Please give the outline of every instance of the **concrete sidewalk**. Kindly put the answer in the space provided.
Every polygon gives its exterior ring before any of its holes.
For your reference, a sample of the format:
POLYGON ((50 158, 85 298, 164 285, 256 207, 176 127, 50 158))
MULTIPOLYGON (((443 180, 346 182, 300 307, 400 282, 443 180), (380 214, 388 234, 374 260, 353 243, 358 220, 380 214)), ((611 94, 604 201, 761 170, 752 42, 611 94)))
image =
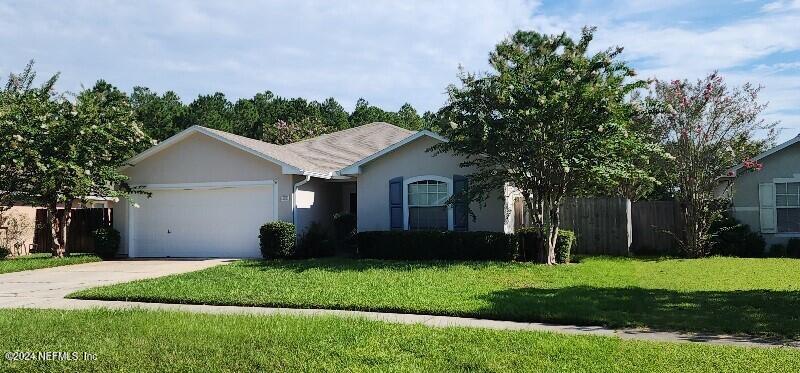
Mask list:
POLYGON ((741 336, 689 333, 661 332, 639 329, 612 329, 596 326, 561 325, 542 323, 503 321, 459 317, 341 310, 255 307, 198 305, 89 300, 62 299, 39 305, 35 308, 62 309, 90 309, 95 308, 124 309, 138 309, 172 311, 213 314, 280 315, 354 317, 386 322, 405 324, 419 324, 432 327, 463 327, 502 330, 538 331, 580 335, 615 337, 628 340, 639 340, 659 342, 698 343, 744 347, 775 348, 800 348, 800 341, 790 341, 770 340, 741 336))
POLYGON ((690 333, 660 332, 638 329, 612 329, 596 326, 558 325, 554 324, 502 321, 457 317, 357 311, 225 306, 196 305, 65 299, 66 294, 82 289, 147 278, 151 278, 204 269, 229 262, 221 259, 200 259, 196 260, 130 260, 90 263, 4 274, 0 275, 0 308, 32 308, 72 310, 98 308, 163 310, 215 314, 284 315, 356 317, 387 322, 406 324, 418 324, 434 327, 466 327, 505 330, 520 330, 617 337, 622 339, 667 342, 694 342, 745 347, 779 347, 800 348, 800 341, 779 341, 738 336, 690 333))

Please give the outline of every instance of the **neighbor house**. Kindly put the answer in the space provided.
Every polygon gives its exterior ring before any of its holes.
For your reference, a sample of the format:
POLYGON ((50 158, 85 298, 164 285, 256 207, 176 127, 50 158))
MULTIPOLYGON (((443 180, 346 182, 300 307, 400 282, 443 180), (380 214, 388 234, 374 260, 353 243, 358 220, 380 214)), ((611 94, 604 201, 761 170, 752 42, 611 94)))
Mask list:
POLYGON ((485 205, 473 204, 474 218, 467 218, 466 206, 445 203, 451 195, 467 185, 466 177, 472 170, 460 168, 461 158, 448 154, 435 155, 427 149, 446 139, 430 131, 411 131, 380 121, 286 145, 276 145, 200 126, 190 127, 129 160, 123 170, 132 186, 141 186, 150 195, 135 194, 133 204, 122 201, 114 205, 114 225, 122 234, 121 254, 131 257, 256 257, 260 255, 258 239, 259 227, 266 222, 281 220, 294 223, 300 235, 315 222, 328 228, 335 213, 350 213, 356 216, 358 231, 391 230, 415 230, 510 231, 514 224, 507 222, 505 187, 498 187, 497 198, 490 198, 485 205))
POLYGON ((764 166, 759 170, 748 170, 743 163, 731 169, 723 179, 727 182, 732 182, 732 210, 735 218, 756 232, 760 232, 768 244, 785 244, 790 238, 800 238, 800 135, 756 156, 752 160, 764 166))

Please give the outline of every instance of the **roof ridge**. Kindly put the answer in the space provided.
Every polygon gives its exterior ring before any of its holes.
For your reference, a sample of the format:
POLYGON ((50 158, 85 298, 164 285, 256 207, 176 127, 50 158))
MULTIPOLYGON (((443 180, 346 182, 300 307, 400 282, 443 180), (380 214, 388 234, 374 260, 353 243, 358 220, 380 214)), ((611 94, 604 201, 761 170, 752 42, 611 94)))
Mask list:
POLYGON ((252 141, 257 141, 266 144, 275 146, 279 146, 279 145, 271 143, 261 140, 252 138, 245 136, 239 135, 234 133, 221 130, 203 126, 199 125, 196 126, 212 131, 225 134, 231 136, 252 141))
POLYGON ((311 138, 305 139, 299 141, 278 146, 284 147, 290 145, 299 144, 312 141, 324 137, 336 134, 344 133, 370 126, 374 126, 384 124, 400 129, 408 131, 412 133, 415 131, 411 130, 408 130, 390 123, 381 121, 372 122, 360 125, 355 127, 351 127, 346 129, 328 133, 319 135, 311 138))
POLYGON ((403 128, 386 122, 371 122, 359 126, 325 134, 309 139, 282 145, 275 144, 220 130, 197 125, 191 127, 210 136, 235 144, 245 150, 254 152, 302 171, 309 171, 325 173, 336 172, 341 169, 406 139, 421 132, 403 128))

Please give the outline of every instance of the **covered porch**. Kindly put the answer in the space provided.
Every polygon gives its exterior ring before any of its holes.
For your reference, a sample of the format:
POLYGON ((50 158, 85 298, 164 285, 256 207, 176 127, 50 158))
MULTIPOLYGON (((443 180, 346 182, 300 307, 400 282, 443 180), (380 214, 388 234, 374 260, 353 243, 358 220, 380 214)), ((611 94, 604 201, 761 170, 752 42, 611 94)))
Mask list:
POLYGON ((357 178, 349 178, 326 179, 313 177, 296 177, 294 182, 293 220, 299 237, 308 232, 315 223, 329 235, 333 233, 333 222, 335 214, 348 214, 357 215, 357 178))

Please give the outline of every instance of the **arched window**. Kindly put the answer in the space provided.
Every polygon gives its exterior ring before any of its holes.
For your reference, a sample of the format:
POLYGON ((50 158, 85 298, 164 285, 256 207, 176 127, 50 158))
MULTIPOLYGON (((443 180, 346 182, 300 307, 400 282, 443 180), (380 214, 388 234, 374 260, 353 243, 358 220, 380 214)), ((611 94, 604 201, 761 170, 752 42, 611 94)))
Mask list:
POLYGON ((452 182, 450 179, 436 176, 422 176, 408 179, 405 184, 406 194, 406 229, 411 230, 430 230, 443 231, 452 229, 452 224, 450 210, 447 202, 452 193, 452 182))

